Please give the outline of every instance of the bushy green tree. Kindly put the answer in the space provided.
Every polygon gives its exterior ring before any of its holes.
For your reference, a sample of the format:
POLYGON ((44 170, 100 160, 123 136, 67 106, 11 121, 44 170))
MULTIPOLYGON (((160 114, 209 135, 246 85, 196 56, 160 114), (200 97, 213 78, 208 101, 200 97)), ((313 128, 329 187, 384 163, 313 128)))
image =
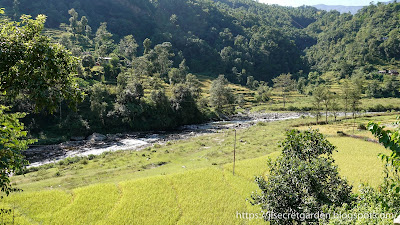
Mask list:
POLYGON ((190 73, 186 75, 186 79, 185 84, 190 89, 191 93, 192 96, 196 99, 198 99, 201 95, 202 90, 201 87, 201 83, 197 78, 196 76, 190 73))
MULTIPOLYGON (((40 15, 34 20, 27 16, 22 16, 20 22, 11 21, 2 17, 4 11, 0 8, 0 93, 8 98, 14 98, 21 93, 33 102, 37 111, 45 109, 53 113, 56 110, 59 102, 63 99, 69 100, 72 106, 82 99, 82 94, 77 87, 71 74, 76 69, 77 59, 71 56, 70 53, 61 46, 57 44, 52 44, 49 38, 43 35, 42 32, 46 18, 44 15, 40 15)), ((19 121, 25 115, 20 113, 6 114, 7 107, 0 105, 0 185, 1 191, 8 194, 16 189, 11 186, 9 178, 10 174, 17 172, 25 166, 26 162, 21 152, 27 148, 33 141, 25 138, 27 134, 23 126, 19 121)))
POLYGON ((258 102, 267 102, 271 100, 272 90, 273 89, 266 84, 262 84, 264 85, 260 85, 257 89, 255 97, 258 102))
POLYGON ((217 112, 222 112, 223 107, 227 105, 229 106, 230 105, 234 103, 234 97, 231 89, 228 85, 228 80, 223 76, 225 75, 219 75, 219 77, 212 82, 210 90, 210 104, 215 108, 217 112))
POLYGON ((171 98, 172 106, 175 112, 175 114, 178 119, 179 123, 184 124, 189 124, 190 122, 197 121, 201 118, 201 115, 196 103, 196 99, 192 94, 192 92, 189 86, 185 84, 181 83, 180 84, 174 85, 172 88, 172 94, 171 98))
POLYGON ((378 80, 372 80, 367 86, 366 91, 366 95, 370 98, 378 98, 382 97, 382 89, 378 80))
MULTIPOLYGON (((340 177, 337 167, 333 163, 332 153, 336 148, 316 130, 303 131, 291 130, 286 133, 286 139, 281 143, 282 151, 282 155, 273 161, 269 160, 267 164, 269 171, 267 178, 260 176, 255 179, 259 187, 261 192, 252 193, 252 204, 260 206, 264 212, 271 212, 285 214, 308 213, 312 214, 320 212, 325 208, 334 206, 338 207, 345 203, 351 202, 351 187, 346 180, 340 177)), ((270 220, 270 224, 297 224, 318 222, 317 218, 310 218, 290 217, 286 219, 276 220, 270 220)))
POLYGON ((236 103, 239 107, 243 108, 245 106, 246 102, 246 101, 243 94, 238 94, 240 95, 237 95, 236 99, 236 103))
POLYGON ((78 63, 77 58, 73 57, 65 48, 57 44, 52 44, 49 38, 41 34, 46 18, 44 15, 40 15, 34 20, 28 16, 21 17, 21 22, 15 22, 0 18, 0 47, 1 51, 0 58, 0 92, 7 95, 7 97, 12 98, 22 93, 34 103, 36 109, 41 110, 45 108, 52 112, 56 111, 60 101, 64 99, 71 100, 71 106, 75 105, 74 103, 82 99, 82 95, 77 86, 71 73, 76 71, 78 63))
POLYGON ((82 66, 84 67, 86 72, 89 73, 90 73, 90 69, 95 66, 95 62, 93 56, 89 54, 84 56, 83 55, 81 62, 82 66))
POLYGON ((176 68, 172 68, 168 73, 169 81, 170 84, 174 84, 183 83, 185 81, 186 75, 187 74, 182 73, 181 70, 180 70, 176 68))
POLYGON ((105 122, 105 120, 104 120, 107 114, 107 110, 109 105, 109 94, 107 88, 107 86, 101 83, 97 83, 91 87, 90 98, 90 107, 93 114, 102 122, 103 126, 105 122))

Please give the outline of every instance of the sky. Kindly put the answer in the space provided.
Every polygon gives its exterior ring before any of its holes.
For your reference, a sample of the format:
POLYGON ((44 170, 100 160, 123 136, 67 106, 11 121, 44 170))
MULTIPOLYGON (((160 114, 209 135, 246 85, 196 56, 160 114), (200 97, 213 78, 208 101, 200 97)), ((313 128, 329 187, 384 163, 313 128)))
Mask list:
MULTIPOLYGON (((319 4, 332 5, 336 5, 357 6, 362 6, 369 5, 369 3, 373 0, 259 0, 260 3, 275 4, 287 6, 293 6, 295 7, 303 5, 315 5, 319 4)), ((378 1, 373 1, 376 2, 378 1)))

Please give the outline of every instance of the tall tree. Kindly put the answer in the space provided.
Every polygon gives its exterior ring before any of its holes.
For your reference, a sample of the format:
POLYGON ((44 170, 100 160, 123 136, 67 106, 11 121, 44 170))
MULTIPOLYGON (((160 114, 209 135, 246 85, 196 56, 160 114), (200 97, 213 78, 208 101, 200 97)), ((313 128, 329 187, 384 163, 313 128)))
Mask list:
POLYGON ((144 51, 144 55, 148 54, 149 53, 151 49, 151 45, 152 43, 150 39, 148 38, 147 38, 143 41, 144 51))
POLYGON ((322 102, 324 106, 325 110, 326 124, 328 123, 328 112, 330 108, 331 103, 333 96, 331 92, 326 88, 328 87, 325 87, 322 99, 322 102))
POLYGON ((275 88, 279 89, 282 93, 283 100, 284 106, 285 108, 287 94, 295 88, 295 80, 292 79, 292 75, 290 73, 288 74, 282 74, 279 76, 273 79, 274 87, 275 88))
POLYGON ((210 90, 210 104, 215 108, 217 112, 221 112, 222 110, 225 105, 229 105, 234 103, 234 97, 232 91, 230 87, 228 87, 228 80, 223 76, 225 75, 219 75, 219 77, 212 82, 210 90))
POLYGON ((122 39, 121 39, 118 47, 120 48, 118 49, 121 55, 127 59, 127 60, 132 61, 132 60, 136 55, 138 45, 136 41, 132 35, 127 35, 129 36, 126 36, 122 39))
POLYGON ((316 111, 316 121, 317 125, 319 121, 319 117, 321 117, 321 112, 320 114, 321 107, 324 101, 325 95, 325 86, 323 86, 321 85, 314 89, 313 93, 314 107, 316 111))
POLYGON ((108 55, 108 54, 112 52, 114 46, 113 45, 114 41, 112 38, 113 35, 107 30, 107 24, 108 23, 104 22, 100 24, 100 26, 96 32, 96 35, 94 39, 95 41, 95 50, 99 58, 100 57, 104 57, 108 55))
POLYGON ((344 108, 345 118, 347 118, 347 112, 348 112, 352 89, 351 84, 348 80, 345 80, 343 84, 342 85, 342 94, 343 104, 344 108))

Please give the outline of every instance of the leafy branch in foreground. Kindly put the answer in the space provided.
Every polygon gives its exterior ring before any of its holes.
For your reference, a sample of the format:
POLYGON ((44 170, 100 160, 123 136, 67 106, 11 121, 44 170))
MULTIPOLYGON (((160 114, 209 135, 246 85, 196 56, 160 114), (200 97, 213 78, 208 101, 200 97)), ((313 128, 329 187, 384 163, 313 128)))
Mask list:
MULTIPOLYGON (((77 58, 73 57, 65 48, 59 45, 51 43, 49 38, 43 35, 42 32, 46 18, 44 15, 39 15, 35 20, 26 15, 21 16, 20 22, 11 21, 3 16, 4 10, 0 8, 0 97, 4 98, 13 99, 20 95, 23 95, 33 102, 37 111, 46 109, 50 112, 54 112, 57 108, 58 104, 64 99, 69 101, 71 105, 82 100, 83 94, 77 87, 72 73, 76 71, 77 58)), ((27 149, 28 145, 34 143, 35 140, 26 139, 27 132, 25 131, 23 124, 18 121, 26 115, 23 113, 5 113, 9 108, 0 104, 0 190, 8 196, 10 192, 18 190, 12 187, 10 180, 10 175, 21 170, 27 163, 22 154, 23 150, 27 149)))
MULTIPOLYGON (((384 145, 384 147, 389 149, 392 151, 390 155, 388 155, 381 153, 379 155, 382 160, 386 163, 385 171, 386 175, 385 180, 385 186, 387 186, 394 190, 396 193, 400 193, 400 176, 399 172, 400 168, 400 129, 398 128, 395 130, 386 130, 384 126, 380 126, 378 123, 370 122, 368 124, 368 129, 374 136, 378 138, 379 142, 384 145)), ((400 125, 400 117, 396 117, 398 121, 393 125, 400 125)))
POLYGON ((27 163, 23 156, 21 152, 27 148, 28 144, 32 144, 36 140, 26 139, 27 132, 23 130, 24 128, 23 124, 19 122, 19 119, 24 117, 26 115, 22 113, 14 113, 12 114, 4 112, 8 109, 4 106, 0 106, 0 160, 0 179, 1 191, 7 194, 13 191, 19 190, 11 186, 9 176, 14 173, 21 171, 27 163))

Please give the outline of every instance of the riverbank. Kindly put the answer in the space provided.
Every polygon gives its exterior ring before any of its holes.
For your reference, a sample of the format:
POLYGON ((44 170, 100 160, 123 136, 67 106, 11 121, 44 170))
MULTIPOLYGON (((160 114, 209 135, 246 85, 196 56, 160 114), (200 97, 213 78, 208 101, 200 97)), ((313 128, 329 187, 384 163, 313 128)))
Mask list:
POLYGON ((312 116, 308 113, 296 112, 272 112, 270 113, 240 113, 228 118, 224 121, 208 122, 209 123, 182 126, 175 130, 166 132, 167 131, 140 132, 120 134, 110 134, 104 135, 95 133, 86 138, 80 138, 84 140, 69 141, 54 145, 35 146, 31 147, 24 153, 30 163, 29 167, 35 167, 51 163, 54 163, 69 157, 79 157, 93 155, 99 155, 105 152, 110 152, 122 150, 130 150, 139 151, 154 145, 164 145, 170 141, 181 140, 206 134, 216 133, 222 130, 231 129, 240 129, 247 128, 254 125, 258 122, 267 122, 294 119, 298 118, 312 116))

